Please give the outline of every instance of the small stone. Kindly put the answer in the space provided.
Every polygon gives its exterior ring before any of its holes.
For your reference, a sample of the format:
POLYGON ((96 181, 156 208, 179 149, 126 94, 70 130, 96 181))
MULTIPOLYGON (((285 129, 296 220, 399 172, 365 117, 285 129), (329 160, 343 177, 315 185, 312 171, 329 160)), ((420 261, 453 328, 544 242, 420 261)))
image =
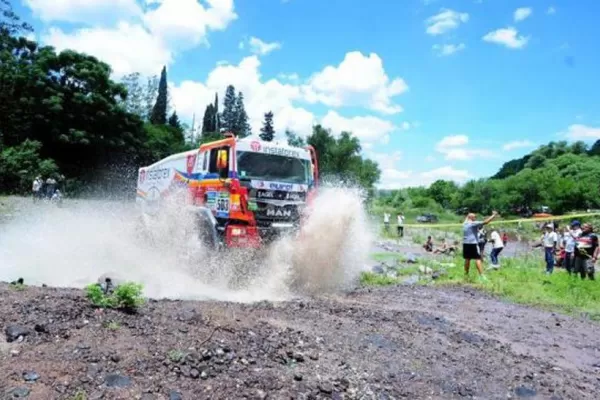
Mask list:
POLYGON ((515 388, 515 394, 520 397, 533 397, 537 394, 536 390, 522 386, 515 388))
POLYGON ((49 333, 48 328, 43 324, 37 324, 34 326, 34 330, 39 333, 49 333))
POLYGON ((10 396, 6 398, 9 399, 19 399, 28 397, 30 393, 30 389, 26 387, 18 387, 11 389, 7 394, 10 396))
POLYGON ((169 393, 169 400, 183 400, 182 394, 177 391, 173 390, 172 390, 169 393))
POLYGON ((206 371, 202 371, 200 374, 200 378, 204 380, 208 379, 208 375, 206 371))
POLYGON ((105 383, 107 387, 120 388, 125 388, 131 386, 131 379, 128 377, 123 375, 117 374, 108 374, 105 379, 105 383))
POLYGON ((30 334, 30 331, 26 328, 21 326, 15 325, 10 325, 12 326, 7 326, 5 329, 5 333, 7 342, 12 342, 17 340, 30 334))
POLYGON ((14 357, 19 355, 20 353, 20 351, 15 349, 14 349, 10 351, 10 354, 14 357))
POLYGON ((23 373, 23 379, 27 382, 33 382, 37 381, 40 377, 35 371, 28 371, 23 373))
POLYGON ((326 394, 331 394, 333 390, 332 386, 330 384, 326 383, 321 383, 318 385, 318 389, 322 392, 326 394))
POLYGON ((111 361, 116 362, 114 363, 118 363, 121 359, 121 358, 118 354, 114 354, 110 356, 111 361))
POLYGON ((195 368, 190 371, 190 377, 194 379, 198 379, 200 376, 200 372, 196 369, 195 368))
POLYGON ((301 381, 303 380, 303 376, 299 374, 295 374, 294 376, 294 380, 297 381, 301 381))

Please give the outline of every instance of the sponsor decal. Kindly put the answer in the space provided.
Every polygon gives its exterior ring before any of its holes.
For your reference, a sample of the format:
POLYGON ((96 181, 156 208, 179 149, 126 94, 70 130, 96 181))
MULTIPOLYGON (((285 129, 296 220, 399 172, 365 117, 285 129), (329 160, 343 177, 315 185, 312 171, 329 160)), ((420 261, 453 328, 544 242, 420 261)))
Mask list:
POLYGON ((187 156, 186 165, 188 174, 192 174, 196 162, 197 154, 192 154, 187 156))
POLYGON ((277 190, 290 191, 293 189, 293 184, 289 183, 280 183, 273 182, 269 183, 269 188, 273 190, 277 190))
POLYGON ((252 151, 257 152, 261 151, 261 146, 260 142, 256 141, 252 141, 254 142, 251 142, 250 146, 252 150, 252 151))
POLYGON ((152 170, 148 171, 146 176, 149 181, 159 180, 168 178, 170 174, 170 168, 162 168, 164 169, 160 169, 152 170))

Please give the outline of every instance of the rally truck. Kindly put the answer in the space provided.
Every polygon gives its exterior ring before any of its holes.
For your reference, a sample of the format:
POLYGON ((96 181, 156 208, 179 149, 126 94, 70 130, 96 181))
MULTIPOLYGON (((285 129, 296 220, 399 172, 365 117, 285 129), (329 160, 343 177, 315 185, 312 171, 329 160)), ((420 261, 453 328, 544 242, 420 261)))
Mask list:
POLYGON ((316 151, 312 146, 294 147, 284 143, 263 141, 255 137, 237 138, 234 134, 225 133, 224 139, 202 144, 198 149, 171 155, 146 167, 139 168, 136 201, 145 221, 162 213, 164 203, 178 194, 177 200, 185 212, 193 218, 199 236, 204 243, 217 249, 230 248, 259 248, 285 232, 296 231, 299 227, 305 208, 315 194, 318 182, 318 165, 316 151))

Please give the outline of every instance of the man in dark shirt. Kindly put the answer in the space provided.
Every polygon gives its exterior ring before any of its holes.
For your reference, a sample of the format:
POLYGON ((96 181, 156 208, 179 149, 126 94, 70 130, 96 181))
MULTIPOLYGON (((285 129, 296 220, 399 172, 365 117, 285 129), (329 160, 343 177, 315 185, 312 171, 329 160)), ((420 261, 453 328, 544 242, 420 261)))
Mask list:
POLYGON ((581 235, 575 239, 576 242, 574 254, 574 272, 580 274, 581 279, 585 279, 587 275, 590 280, 595 280, 595 263, 597 260, 600 249, 598 245, 598 237, 593 232, 593 226, 588 223, 582 225, 581 235))

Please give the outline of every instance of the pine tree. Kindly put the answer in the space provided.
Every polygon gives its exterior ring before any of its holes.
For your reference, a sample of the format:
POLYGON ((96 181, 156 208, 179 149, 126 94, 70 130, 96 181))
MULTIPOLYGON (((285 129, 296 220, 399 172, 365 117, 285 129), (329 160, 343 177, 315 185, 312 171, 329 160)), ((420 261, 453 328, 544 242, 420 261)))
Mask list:
POLYGON ((206 107, 203 119, 202 128, 202 134, 209 133, 217 132, 216 128, 215 109, 213 105, 214 104, 210 104, 206 107))
POLYGON ((215 99, 212 112, 213 114, 213 125, 212 125, 214 128, 213 132, 219 132, 220 129, 222 124, 221 123, 221 119, 219 111, 219 106, 218 93, 215 93, 215 99))
POLYGON ((173 111, 173 112, 169 118, 168 121, 168 125, 178 130, 182 131, 182 126, 176 111, 173 111))
POLYGON ((304 138, 301 137, 297 135, 292 131, 288 129, 286 129, 285 133, 287 140, 287 141, 290 146, 299 147, 304 147, 306 144, 304 138))
POLYGON ((236 120, 234 132, 236 135, 243 138, 249 136, 251 133, 251 128, 248 122, 248 116, 245 110, 243 93, 240 91, 237 96, 235 106, 236 116, 236 120))
POLYGON ((225 95, 223 107, 224 107, 221 118, 222 120, 222 128, 228 131, 232 132, 235 128, 236 122, 236 109, 235 111, 236 102, 235 89, 233 85, 228 85, 225 95))
POLYGON ((167 123, 167 106, 168 98, 167 77, 167 73, 166 68, 167 67, 163 66, 159 83, 158 90, 158 94, 155 105, 154 105, 150 119, 150 122, 155 125, 163 125, 167 123))
POLYGON ((264 118, 263 127, 261 128, 261 132, 259 135, 261 139, 262 140, 267 141, 271 141, 274 139, 275 133, 273 126, 273 115, 272 111, 268 111, 270 112, 264 114, 264 118))

